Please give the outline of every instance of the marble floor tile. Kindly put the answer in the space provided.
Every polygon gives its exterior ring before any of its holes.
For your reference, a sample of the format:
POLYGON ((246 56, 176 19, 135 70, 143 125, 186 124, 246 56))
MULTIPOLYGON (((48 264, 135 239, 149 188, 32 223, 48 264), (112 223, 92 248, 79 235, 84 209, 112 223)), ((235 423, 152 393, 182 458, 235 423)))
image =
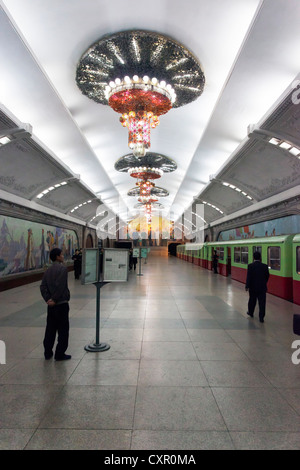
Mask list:
POLYGON ((65 386, 57 397, 55 402, 50 407, 41 422, 39 427, 43 429, 48 429, 52 428, 61 429, 104 429, 127 430, 132 428, 134 412, 134 407, 136 395, 136 387, 132 386, 127 386, 71 385, 65 386))
POLYGON ((300 421, 300 366, 292 363, 292 343, 299 338, 292 333, 291 320, 293 313, 300 312, 300 307, 267 294, 267 316, 263 325, 258 322, 257 316, 250 320, 246 314, 247 300, 243 285, 176 258, 158 255, 152 250, 146 264, 142 265, 142 277, 130 271, 127 283, 105 283, 101 288, 99 340, 108 344, 110 349, 100 352, 87 352, 84 347, 96 341, 96 290, 94 286, 83 286, 69 273, 70 303, 70 332, 68 352, 73 358, 66 362, 44 361, 43 343, 46 321, 46 307, 41 298, 38 282, 0 293, 0 338, 6 345, 6 363, 0 365, 0 450, 42 449, 59 450, 177 450, 288 449, 299 450, 300 421))
POLYGON ((125 430, 112 430, 108 429, 104 430, 84 430, 62 429, 38 429, 25 447, 26 450, 109 450, 129 450, 131 441, 131 431, 125 430))
POLYGON ((221 413, 229 431, 281 431, 300 432, 300 416, 283 398, 278 391, 271 387, 263 388, 261 387, 257 388, 253 387, 249 388, 243 387, 236 388, 232 387, 214 387, 212 390, 221 413))
POLYGON ((155 449, 160 450, 212 450, 235 450, 229 433, 225 431, 163 431, 157 430, 153 431, 149 430, 137 430, 133 432, 131 449, 136 450, 151 450, 155 449))
POLYGON ((186 430, 226 431, 225 423, 214 399, 211 390, 207 387, 175 387, 139 386, 137 393, 134 424, 134 429, 155 430, 186 430))

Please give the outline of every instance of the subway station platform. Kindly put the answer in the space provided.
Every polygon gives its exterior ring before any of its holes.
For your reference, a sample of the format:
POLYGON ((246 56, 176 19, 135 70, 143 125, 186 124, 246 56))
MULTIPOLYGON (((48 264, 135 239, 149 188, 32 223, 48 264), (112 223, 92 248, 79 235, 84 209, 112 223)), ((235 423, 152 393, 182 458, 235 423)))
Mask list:
POLYGON ((66 362, 44 361, 42 344, 46 318, 46 306, 40 295, 38 282, 0 293, 0 339, 6 343, 6 364, 0 364, 0 449, 140 450, 181 450, 300 449, 300 365, 292 363, 292 343, 300 338, 292 333, 292 314, 300 311, 300 307, 268 294, 265 323, 261 324, 256 311, 253 319, 246 316, 248 296, 242 284, 170 256, 164 251, 152 249, 147 264, 141 264, 142 276, 137 276, 139 270, 130 272, 128 283, 108 283, 101 288, 101 318, 100 341, 110 344, 110 350, 98 353, 85 352, 84 346, 95 341, 96 289, 93 285, 83 286, 69 272, 70 302, 70 343, 68 352, 73 358, 66 362))

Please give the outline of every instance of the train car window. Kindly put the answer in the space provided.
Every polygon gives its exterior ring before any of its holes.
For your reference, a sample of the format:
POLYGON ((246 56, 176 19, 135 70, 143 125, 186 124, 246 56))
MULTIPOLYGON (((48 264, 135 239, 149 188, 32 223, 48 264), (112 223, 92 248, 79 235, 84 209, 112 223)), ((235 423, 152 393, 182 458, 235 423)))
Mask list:
POLYGON ((220 247, 219 250, 219 260, 224 260, 224 247, 220 247))
POLYGON ((248 247, 242 247, 241 250, 241 263, 246 264, 248 264, 248 247))
POLYGON ((297 274, 300 274, 300 246, 297 246, 296 249, 296 268, 297 274))
POLYGON ((241 248, 239 247, 234 247, 234 262, 236 263, 240 263, 241 261, 241 248))
POLYGON ((280 270, 281 264, 280 259, 281 255, 280 251, 280 247, 268 247, 268 265, 270 269, 276 270, 280 270))
POLYGON ((254 253, 254 252, 258 251, 262 256, 262 246, 253 246, 253 255, 254 253))

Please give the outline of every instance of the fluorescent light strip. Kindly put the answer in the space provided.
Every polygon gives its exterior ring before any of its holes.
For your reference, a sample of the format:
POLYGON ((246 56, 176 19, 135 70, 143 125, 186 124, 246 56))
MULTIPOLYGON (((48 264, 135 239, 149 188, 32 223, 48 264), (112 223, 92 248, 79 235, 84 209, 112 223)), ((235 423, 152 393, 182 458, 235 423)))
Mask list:
POLYGON ((0 138, 0 146, 4 145, 10 142, 11 140, 10 136, 4 136, 0 138))
POLYGON ((67 184, 68 183, 64 181, 64 182, 53 185, 55 186, 50 186, 50 187, 46 189, 36 196, 39 200, 40 199, 49 192, 50 192, 58 188, 59 187, 67 184))
POLYGON ((297 156, 299 157, 300 151, 300 149, 296 147, 293 147, 289 149, 289 151, 292 155, 297 156))
POLYGON ((201 219, 204 223, 208 223, 205 221, 206 220, 201 217, 201 216, 194 212, 191 213, 197 216, 197 217, 201 219))
POLYGON ((89 201, 86 201, 82 203, 81 203, 77 206, 75 207, 70 211, 71 213, 78 209, 84 205, 88 204, 92 202, 92 200, 87 200, 89 201))
POLYGON ((291 145, 288 143, 284 141, 280 144, 279 143, 279 147, 280 147, 287 150, 291 148, 291 145))
POLYGON ((269 143, 280 147, 284 149, 284 150, 288 150, 291 154, 298 157, 299 159, 300 155, 300 149, 294 146, 288 142, 284 141, 284 140, 273 137, 269 139, 269 143))
POLYGON ((204 201, 203 202, 202 200, 203 204, 205 204, 213 208, 218 211, 222 214, 225 213, 217 207, 208 202, 204 201))
POLYGON ((222 182, 223 185, 232 189, 240 193, 246 197, 250 200, 253 200, 253 198, 245 192, 243 191, 239 188, 234 185, 231 184, 226 182, 222 182))

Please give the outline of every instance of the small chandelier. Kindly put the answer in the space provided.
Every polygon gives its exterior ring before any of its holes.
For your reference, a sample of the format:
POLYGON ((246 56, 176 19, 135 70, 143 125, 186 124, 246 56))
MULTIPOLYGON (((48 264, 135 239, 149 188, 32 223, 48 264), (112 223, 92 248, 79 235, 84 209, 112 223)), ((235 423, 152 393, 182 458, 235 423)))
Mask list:
POLYGON ((200 65, 190 51, 172 39, 161 34, 153 32, 138 30, 129 30, 106 36, 93 44, 82 56, 77 67, 76 81, 83 94, 95 101, 109 106, 116 112, 121 114, 120 120, 123 126, 128 128, 129 133, 128 140, 129 147, 135 156, 143 158, 150 147, 150 130, 159 124, 159 116, 166 114, 169 110, 186 104, 198 98, 203 92, 205 78, 200 65))
POLYGON ((137 196, 140 204, 139 207, 143 207, 148 215, 151 214, 151 207, 157 203, 157 197, 165 197, 169 195, 168 191, 162 188, 156 188, 154 183, 151 180, 159 179, 164 173, 169 173, 175 171, 177 167, 176 163, 170 158, 160 154, 150 152, 144 157, 138 157, 132 154, 129 154, 119 158, 115 164, 115 170, 128 173, 132 177, 137 179, 136 187, 127 194, 130 196, 137 196))
POLYGON ((158 201, 157 197, 151 194, 151 190, 156 185, 149 179, 156 179, 162 177, 163 171, 158 168, 140 167, 135 168, 131 168, 128 172, 131 176, 140 180, 136 184, 139 189, 139 195, 138 200, 143 206, 145 210, 145 215, 151 218, 151 210, 152 204, 158 201))

